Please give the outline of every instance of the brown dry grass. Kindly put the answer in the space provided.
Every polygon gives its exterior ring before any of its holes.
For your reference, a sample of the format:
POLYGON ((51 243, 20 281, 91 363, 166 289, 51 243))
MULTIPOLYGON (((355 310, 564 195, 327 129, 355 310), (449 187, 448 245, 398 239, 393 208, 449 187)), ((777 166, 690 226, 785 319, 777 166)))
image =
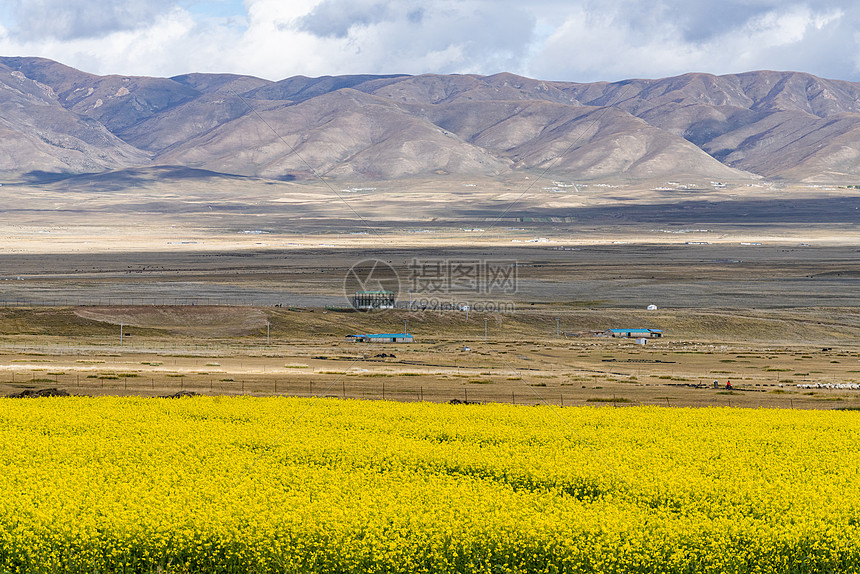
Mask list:
MULTIPOLYGON (((789 408, 836 408, 860 406, 860 391, 798 390, 797 383, 860 382, 860 351, 855 340, 830 336, 828 349, 815 345, 700 338, 700 327, 684 332, 685 321, 678 320, 667 339, 651 341, 644 348, 628 340, 588 337, 554 338, 552 315, 546 310, 528 310, 509 317, 493 317, 487 342, 483 340, 484 317, 453 312, 407 316, 418 342, 411 345, 346 344, 343 333, 379 331, 400 323, 401 312, 350 314, 268 309, 186 307, 169 310, 121 308, 100 310, 108 319, 144 317, 150 331, 137 331, 119 347, 118 330, 112 323, 113 337, 103 337, 103 323, 88 323, 92 330, 67 336, 24 335, 4 337, 0 366, 0 393, 58 385, 74 393, 163 395, 185 390, 208 394, 280 394, 404 400, 507 402, 622 407, 626 405, 706 406, 710 405, 789 408), (188 325, 207 325, 224 317, 265 316, 272 322, 272 345, 265 346, 265 329, 244 337, 188 337, 175 331, 178 316, 188 325), (737 390, 727 395, 722 387, 730 379, 737 390), (720 381, 720 389, 710 387, 714 378, 720 381), (397 357, 376 357, 384 352, 397 357)), ((756 318, 762 312, 723 314, 729 331, 733 320, 741 324, 761 322, 755 333, 771 328, 773 320, 806 322, 810 309, 795 318, 792 312, 756 318)), ((819 312, 835 324, 856 321, 855 309, 826 309, 819 312)), ((603 322, 645 318, 638 311, 606 310, 603 322)), ((27 313, 41 321, 53 310, 41 309, 14 313, 15 325, 26 322, 27 313)), ((580 311, 570 310, 562 316, 565 323, 579 320, 580 311)), ((58 309, 57 319, 78 317, 72 309, 58 309)), ((671 322, 673 313, 663 313, 662 320, 671 322)))
POLYGON ((176 334, 207 337, 227 337, 247 334, 265 327, 266 323, 266 315, 261 309, 213 306, 112 306, 110 307, 90 307, 74 309, 75 315, 88 319, 104 323, 149 329, 165 330, 176 334))

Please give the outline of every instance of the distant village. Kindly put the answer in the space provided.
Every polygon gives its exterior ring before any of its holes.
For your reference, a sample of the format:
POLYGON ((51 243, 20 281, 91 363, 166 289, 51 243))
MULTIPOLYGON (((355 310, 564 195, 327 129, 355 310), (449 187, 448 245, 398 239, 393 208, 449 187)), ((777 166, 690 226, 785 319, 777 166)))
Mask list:
MULTIPOLYGON (((588 336, 636 339, 636 344, 645 345, 648 339, 662 338, 664 334, 661 329, 649 328, 608 328, 600 331, 590 331, 582 333, 563 333, 567 337, 575 337, 588 336)), ((391 309, 396 308, 396 294, 392 291, 380 290, 372 291, 356 291, 352 298, 353 310, 364 311, 391 309)), ((346 336, 346 341, 356 343, 411 343, 415 342, 414 336, 406 331, 399 333, 381 333, 353 334, 346 336)), ((468 313, 470 309, 468 305, 459 305, 459 311, 468 313)), ((649 305, 646 310, 657 310, 656 305, 649 305)))

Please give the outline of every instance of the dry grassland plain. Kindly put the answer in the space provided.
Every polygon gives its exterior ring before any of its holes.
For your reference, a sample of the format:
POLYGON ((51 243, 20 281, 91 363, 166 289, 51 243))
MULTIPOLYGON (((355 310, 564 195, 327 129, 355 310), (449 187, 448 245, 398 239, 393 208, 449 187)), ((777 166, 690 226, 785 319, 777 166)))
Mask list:
POLYGON ((75 394, 161 395, 175 393, 332 396, 376 399, 610 406, 649 404, 673 406, 721 405, 827 409, 860 406, 860 391, 831 386, 860 382, 858 221, 859 191, 842 187, 656 182, 648 184, 551 182, 527 177, 518 181, 431 181, 305 184, 220 177, 188 180, 150 177, 144 171, 119 178, 92 176, 48 183, 5 184, 0 233, 0 393, 56 386, 75 394), (490 293, 467 290, 409 294, 416 262, 515 262, 516 288, 490 293), (424 309, 342 314, 324 307, 348 307, 343 280, 352 266, 367 258, 391 265, 400 279, 399 302, 418 301, 424 309), (404 331, 414 334, 414 345, 347 344, 349 334, 404 331), (662 328, 666 337, 641 346, 630 340, 594 336, 608 328, 662 328), (454 309, 433 309, 438 301, 454 304, 454 309))

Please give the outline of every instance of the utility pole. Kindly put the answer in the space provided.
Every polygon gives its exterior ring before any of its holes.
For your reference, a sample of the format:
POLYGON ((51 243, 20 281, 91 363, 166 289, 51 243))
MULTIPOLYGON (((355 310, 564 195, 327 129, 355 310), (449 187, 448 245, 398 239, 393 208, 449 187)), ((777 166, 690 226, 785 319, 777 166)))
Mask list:
POLYGON ((120 345, 122 348, 123 344, 123 323, 121 323, 120 326, 120 345))
POLYGON ((557 338, 560 338, 560 319, 558 318, 556 318, 557 324, 557 338))
POLYGON ((270 342, 270 323, 271 322, 267 321, 267 346, 269 346, 270 342))
POLYGON ((487 340, 487 329, 488 321, 489 320, 485 319, 485 332, 484 337, 485 343, 487 340))

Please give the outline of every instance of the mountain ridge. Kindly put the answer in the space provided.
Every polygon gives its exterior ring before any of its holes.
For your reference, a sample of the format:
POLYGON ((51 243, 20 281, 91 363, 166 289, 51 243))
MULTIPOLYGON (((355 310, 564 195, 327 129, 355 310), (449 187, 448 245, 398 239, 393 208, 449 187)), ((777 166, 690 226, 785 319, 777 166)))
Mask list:
POLYGON ((860 84, 792 72, 759 71, 719 76, 694 72, 669 78, 587 83, 543 81, 505 73, 490 75, 402 75, 296 76, 276 82, 245 75, 192 73, 168 78, 89 74, 48 59, 0 56, 0 173, 9 178, 35 173, 78 174, 148 166, 174 165, 211 172, 278 179, 325 178, 371 180, 450 175, 501 177, 534 171, 581 180, 620 178, 631 180, 690 177, 726 180, 779 179, 802 182, 854 182, 860 175, 860 84))

